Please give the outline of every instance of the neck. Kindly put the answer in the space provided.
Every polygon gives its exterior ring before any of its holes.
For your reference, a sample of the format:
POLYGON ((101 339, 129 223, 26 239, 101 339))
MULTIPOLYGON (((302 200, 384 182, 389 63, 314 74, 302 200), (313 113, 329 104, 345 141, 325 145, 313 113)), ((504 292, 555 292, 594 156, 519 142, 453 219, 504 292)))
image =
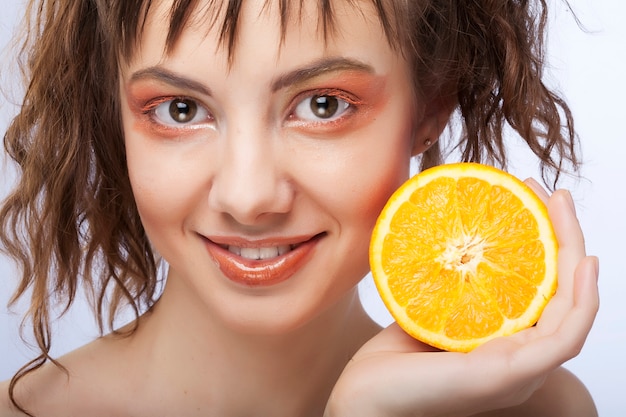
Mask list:
POLYGON ((377 332, 378 328, 362 309, 356 287, 322 313, 303 324, 291 329, 268 333, 243 331, 219 320, 205 306, 180 299, 186 293, 179 288, 174 279, 167 284, 163 295, 153 310, 144 317, 137 333, 138 351, 150 351, 152 360, 145 358, 153 382, 163 381, 169 387, 179 387, 179 398, 172 392, 172 403, 180 414, 180 404, 188 404, 217 415, 249 415, 253 409, 257 416, 321 415, 330 391, 345 365, 360 346, 377 332))

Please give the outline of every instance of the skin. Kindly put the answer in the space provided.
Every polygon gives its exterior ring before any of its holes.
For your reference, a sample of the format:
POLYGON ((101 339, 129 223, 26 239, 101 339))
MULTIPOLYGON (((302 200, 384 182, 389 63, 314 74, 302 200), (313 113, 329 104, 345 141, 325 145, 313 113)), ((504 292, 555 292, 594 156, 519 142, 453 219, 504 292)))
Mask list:
MULTIPOLYGON (((470 416, 500 408, 510 409, 481 415, 558 415, 574 405, 586 416, 595 415, 593 403, 581 382, 558 366, 579 352, 597 311, 597 259, 585 256, 583 239, 568 193, 560 191, 550 197, 536 183, 530 182, 547 202, 560 244, 559 291, 535 328, 489 343, 466 355, 438 352, 414 340, 393 325, 382 331, 363 311, 355 286, 368 271, 367 246, 375 218, 392 192, 408 177, 410 158, 426 150, 425 140, 439 136, 452 107, 418 98, 405 86, 412 85, 405 60, 389 47, 371 9, 362 14, 342 4, 337 19, 342 34, 323 43, 312 21, 289 26, 281 47, 277 16, 258 1, 246 3, 233 64, 229 67, 225 50, 216 48, 216 34, 203 27, 189 27, 172 53, 164 57, 163 9, 156 9, 149 17, 137 56, 121 65, 120 95, 130 178, 143 224, 156 250, 170 265, 164 294, 152 310, 141 318, 138 331, 128 338, 103 337, 59 359, 71 376, 50 365, 26 377, 17 390, 17 398, 36 414, 50 416, 250 415, 261 416, 470 416), (233 279, 211 256, 212 242, 251 249, 307 242, 305 259, 281 282, 253 286, 233 279), (350 105, 335 118, 316 120, 307 111, 312 94, 336 95, 350 105), (185 97, 201 106, 192 122, 177 126, 169 116, 169 99, 185 97)), ((0 412, 10 415, 5 383, 0 391, 0 412)))

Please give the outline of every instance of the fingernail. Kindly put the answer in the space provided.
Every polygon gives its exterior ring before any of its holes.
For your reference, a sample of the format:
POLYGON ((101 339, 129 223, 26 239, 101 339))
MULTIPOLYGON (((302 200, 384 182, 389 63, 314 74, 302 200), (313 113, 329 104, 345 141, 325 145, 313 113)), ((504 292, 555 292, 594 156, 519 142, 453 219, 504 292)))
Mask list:
POLYGON ((567 201, 573 213, 576 215, 576 209, 575 204, 573 200, 573 198, 569 190, 564 190, 566 191, 567 201))
POLYGON ((596 281, 598 279, 599 275, 599 259, 597 256, 593 256, 591 257, 592 259, 596 277, 596 281))

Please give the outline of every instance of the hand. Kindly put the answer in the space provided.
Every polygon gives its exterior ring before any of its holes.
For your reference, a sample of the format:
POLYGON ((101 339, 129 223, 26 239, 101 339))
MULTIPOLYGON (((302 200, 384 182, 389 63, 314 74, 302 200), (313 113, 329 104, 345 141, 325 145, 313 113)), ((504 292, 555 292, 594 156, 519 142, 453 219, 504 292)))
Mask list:
POLYGON ((598 259, 585 254, 584 240, 570 194, 563 190, 556 191, 551 197, 533 180, 526 181, 546 203, 559 243, 558 269, 559 277, 557 292, 544 311, 537 325, 508 337, 497 338, 466 354, 439 351, 411 338, 394 323, 365 344, 349 362, 334 388, 327 406, 325 417, 357 416, 361 417, 414 416, 468 416, 479 412, 510 407, 523 403, 541 386, 548 374, 579 353, 590 330, 598 308, 598 259))

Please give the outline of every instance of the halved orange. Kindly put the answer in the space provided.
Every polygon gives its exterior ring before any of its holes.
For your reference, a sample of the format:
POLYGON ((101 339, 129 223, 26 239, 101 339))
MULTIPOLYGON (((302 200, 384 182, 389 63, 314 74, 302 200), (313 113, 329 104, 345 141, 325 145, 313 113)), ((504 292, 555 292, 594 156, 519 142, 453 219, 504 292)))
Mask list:
POLYGON ((370 248, 370 264, 374 281, 384 303, 398 324, 413 337, 435 347, 446 350, 466 352, 495 337, 509 335, 535 324, 546 305, 557 289, 557 241, 544 204, 529 187, 515 177, 497 168, 475 163, 454 163, 428 169, 412 177, 393 194, 380 214, 373 232, 370 248))

